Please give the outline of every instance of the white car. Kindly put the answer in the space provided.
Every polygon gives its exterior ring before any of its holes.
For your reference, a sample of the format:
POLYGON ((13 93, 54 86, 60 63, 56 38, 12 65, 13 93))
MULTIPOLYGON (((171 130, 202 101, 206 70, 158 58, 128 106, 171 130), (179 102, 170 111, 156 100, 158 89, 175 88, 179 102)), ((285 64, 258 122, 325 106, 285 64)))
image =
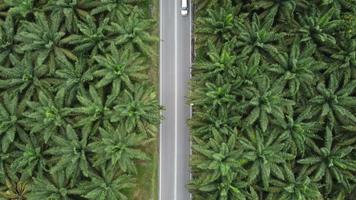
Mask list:
POLYGON ((188 0, 182 0, 181 15, 183 16, 187 16, 188 14, 188 9, 189 11, 188 6, 188 0))

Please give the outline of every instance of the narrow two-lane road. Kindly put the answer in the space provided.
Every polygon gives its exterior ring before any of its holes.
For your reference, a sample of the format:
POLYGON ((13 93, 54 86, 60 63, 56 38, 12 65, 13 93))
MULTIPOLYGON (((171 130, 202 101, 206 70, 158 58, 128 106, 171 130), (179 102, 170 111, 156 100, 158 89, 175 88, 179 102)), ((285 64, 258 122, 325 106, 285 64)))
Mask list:
POLYGON ((190 107, 187 103, 188 86, 188 82, 190 78, 191 58, 191 15, 190 0, 188 0, 188 16, 182 16, 181 13, 182 0, 160 0, 160 35, 161 39, 160 46, 160 101, 165 109, 162 113, 164 119, 160 128, 160 175, 159 200, 190 200, 190 195, 186 187, 190 179, 189 162, 190 148, 189 131, 186 123, 190 116, 190 107))

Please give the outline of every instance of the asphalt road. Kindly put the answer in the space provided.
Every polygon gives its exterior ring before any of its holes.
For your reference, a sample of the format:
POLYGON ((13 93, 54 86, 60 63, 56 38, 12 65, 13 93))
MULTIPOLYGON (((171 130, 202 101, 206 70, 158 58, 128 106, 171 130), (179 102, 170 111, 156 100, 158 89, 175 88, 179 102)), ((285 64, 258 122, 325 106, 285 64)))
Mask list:
POLYGON ((187 106, 188 82, 190 78, 191 60, 191 12, 186 16, 181 16, 181 0, 160 0, 160 35, 161 39, 160 44, 160 101, 165 109, 162 113, 164 119, 160 128, 160 167, 159 200, 187 200, 191 198, 186 186, 190 178, 189 164, 190 148, 189 132, 186 122, 189 118, 191 112, 189 104, 187 106))

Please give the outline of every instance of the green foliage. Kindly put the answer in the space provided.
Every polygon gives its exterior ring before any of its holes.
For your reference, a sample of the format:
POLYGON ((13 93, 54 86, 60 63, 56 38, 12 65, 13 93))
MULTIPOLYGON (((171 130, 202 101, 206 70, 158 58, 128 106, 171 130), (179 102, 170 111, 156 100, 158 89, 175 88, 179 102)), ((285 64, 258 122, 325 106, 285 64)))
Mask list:
POLYGON ((155 55, 156 53, 152 51, 151 45, 159 39, 153 35, 148 34, 155 24, 153 20, 144 18, 137 9, 133 9, 128 17, 123 15, 117 15, 117 21, 123 21, 127 22, 119 24, 114 21, 110 24, 112 25, 107 27, 107 30, 115 34, 114 38, 115 44, 119 46, 124 49, 134 50, 138 51, 147 56, 151 55, 155 55))
POLYGON ((11 63, 14 67, 8 68, 10 67, 0 66, 0 78, 1 76, 0 85, 1 89, 10 93, 25 93, 24 98, 29 101, 32 97, 34 95, 40 91, 48 91, 55 81, 47 78, 46 74, 48 71, 44 65, 34 65, 33 60, 29 54, 25 54, 22 59, 20 59, 14 55, 10 55, 10 59, 11 63))
POLYGON ((192 139, 192 148, 191 165, 192 179, 189 185, 193 199, 259 200, 350 200, 355 198, 356 176, 355 168, 356 136, 356 91, 355 30, 356 2, 352 0, 323 0, 317 1, 295 0, 254 0, 248 1, 226 0, 195 0, 194 44, 194 59, 189 97, 193 112, 189 123, 192 139))
POLYGON ((198 73, 196 74, 203 73, 207 75, 203 79, 199 79, 199 81, 204 81, 214 80, 218 75, 222 75, 224 77, 235 77, 237 72, 236 67, 236 62, 237 58, 236 56, 232 54, 232 49, 228 43, 225 43, 224 47, 220 49, 218 48, 210 41, 208 44, 209 49, 207 53, 207 59, 197 61, 194 66, 194 72, 192 73, 198 73))
POLYGON ((279 40, 282 36, 282 34, 274 31, 272 28, 273 22, 273 18, 267 16, 262 23, 257 14, 253 14, 252 21, 239 22, 236 29, 238 30, 239 34, 238 40, 235 44, 237 49, 241 49, 240 56, 248 56, 252 54, 268 55, 277 51, 275 44, 279 42, 279 40))
POLYGON ((122 83, 131 90, 133 89, 133 80, 140 81, 147 79, 147 75, 145 72, 149 66, 144 66, 144 59, 140 58, 140 54, 133 53, 126 49, 121 52, 119 52, 115 45, 110 45, 110 54, 107 54, 105 57, 101 56, 94 57, 94 58, 101 68, 100 68, 93 73, 96 77, 103 77, 96 85, 96 87, 102 87, 111 84, 113 89, 113 93, 117 92, 116 95, 120 92, 122 83))
POLYGON ((242 157, 246 159, 251 167, 250 168, 248 174, 248 182, 251 183, 257 179, 261 179, 264 189, 268 189, 271 174, 278 178, 283 180, 284 176, 282 170, 281 165, 286 163, 288 161, 294 159, 295 155, 286 152, 288 149, 285 144, 281 143, 284 141, 278 140, 276 132, 272 132, 265 135, 263 135, 268 133, 261 133, 258 129, 254 132, 248 131, 248 138, 241 138, 240 142, 245 152, 242 157))
POLYGON ((40 143, 38 139, 31 132, 28 136, 23 130, 18 132, 21 143, 15 142, 15 147, 16 145, 17 150, 12 152, 15 159, 11 162, 11 171, 20 173, 24 178, 32 177, 35 173, 41 175, 46 168, 46 161, 44 157, 43 152, 44 145, 40 143))
MULTIPOLYGON (((1 151, 0 156, 0 180, 5 180, 6 170, 4 164, 5 166, 5 161, 9 158, 9 154, 5 153, 2 153, 1 151)), ((0 182, 1 183, 3 184, 5 182, 1 181, 3 182, 0 182)))
POLYGON ((114 107, 115 111, 111 117, 111 121, 114 122, 121 121, 127 131, 136 131, 140 134, 143 133, 149 135, 155 135, 157 131, 157 127, 160 121, 160 114, 156 111, 160 109, 158 104, 156 94, 153 89, 146 85, 140 85, 136 84, 133 91, 131 94, 128 90, 124 90, 122 96, 122 101, 120 102, 114 107))
POLYGON ((39 200, 72 200, 76 199, 111 200, 150 198, 155 198, 156 163, 156 143, 158 128, 161 119, 157 91, 157 54, 158 44, 155 14, 151 9, 156 9, 156 0, 1 0, 0 5, 0 200, 18 199, 39 200), (153 180, 143 182, 140 177, 153 180))
POLYGON ((13 50, 14 42, 14 32, 15 30, 14 25, 13 18, 14 17, 10 16, 8 17, 7 17, 5 22, 0 26, 0 47, 1 51, 0 56, 0 63, 2 63, 5 61, 7 61, 8 57, 13 50))
POLYGON ((76 57, 70 51, 66 49, 61 47, 60 40, 64 37, 65 33, 59 30, 60 26, 61 19, 59 14, 53 14, 49 17, 49 21, 44 13, 35 13, 36 22, 23 21, 22 25, 19 29, 19 33, 15 36, 15 40, 21 42, 17 51, 24 52, 32 51, 33 54, 36 55, 36 65, 39 66, 45 63, 45 61, 48 66, 51 74, 55 71, 56 59, 66 61, 67 57, 72 58, 76 57))
POLYGON ((245 121, 247 125, 251 125, 258 121, 260 127, 262 131, 266 131, 268 127, 270 120, 276 120, 277 123, 283 120, 285 115, 286 110, 291 108, 295 103, 295 102, 282 96, 283 88, 281 82, 277 81, 271 85, 270 80, 267 76, 261 76, 255 87, 246 88, 245 96, 248 100, 246 103, 246 109, 250 109, 248 116, 246 116, 245 121))
POLYGON ((320 181, 322 178, 325 185, 325 189, 327 193, 331 192, 333 184, 336 183, 332 180, 336 180, 337 184, 341 184, 349 193, 351 191, 350 180, 354 181, 353 175, 356 170, 356 161, 348 158, 348 157, 353 151, 354 147, 350 146, 346 147, 338 144, 333 144, 333 135, 331 127, 327 126, 325 130, 324 146, 318 147, 314 142, 310 142, 311 149, 314 150, 309 154, 312 156, 306 156, 305 158, 298 160, 298 163, 305 165, 309 168, 308 174, 313 174, 313 181, 320 181))
POLYGON ((318 71, 324 67, 324 63, 316 61, 312 56, 315 51, 315 46, 308 43, 301 53, 300 46, 300 42, 297 38, 291 47, 289 54, 282 52, 277 54, 273 56, 276 62, 277 63, 270 66, 266 69, 280 76, 285 81, 289 88, 289 94, 294 95, 302 93, 310 94, 311 93, 309 85, 316 81, 313 79, 314 73, 318 71))
POLYGON ((45 199, 62 200, 70 200, 75 199, 70 197, 71 190, 67 179, 65 179, 64 175, 60 173, 56 173, 58 174, 53 175, 49 178, 43 177, 34 178, 33 183, 31 187, 31 191, 28 196, 29 200, 45 199))
POLYGON ((69 32, 73 31, 78 29, 77 25, 79 22, 80 18, 82 18, 89 14, 84 10, 82 9, 84 3, 83 0, 48 0, 46 7, 45 5, 45 10, 51 11, 54 13, 59 13, 61 17, 64 17, 64 25, 69 32))
POLYGON ((126 129, 122 127, 118 127, 115 129, 109 125, 104 129, 100 128, 100 139, 97 141, 89 144, 88 148, 97 154, 94 157, 94 166, 100 166, 105 164, 110 160, 110 166, 118 165, 124 172, 128 171, 136 174, 137 170, 133 161, 136 160, 149 160, 149 157, 145 153, 138 149, 146 140, 146 136, 143 134, 129 133, 126 129))
POLYGON ((197 24, 197 28, 196 33, 204 35, 208 35, 198 39, 201 39, 203 43, 211 40, 218 43, 227 41, 231 40, 235 38, 237 33, 235 28, 236 26, 236 22, 234 10, 227 4, 226 8, 220 8, 219 10, 215 10, 209 9, 207 12, 207 16, 205 17, 198 18, 196 22, 197 24))
POLYGON ((87 132, 92 128, 97 127, 102 124, 103 121, 107 121, 111 115, 110 108, 107 102, 103 100, 97 91, 94 87, 95 86, 90 86, 89 91, 85 91, 77 96, 77 99, 81 105, 74 108, 71 108, 70 111, 79 117, 75 117, 76 123, 74 124, 77 128, 83 126, 86 133, 87 132))
POLYGON ((272 13, 277 15, 280 19, 281 20, 289 20, 293 17, 295 9, 296 9, 297 5, 302 5, 306 3, 308 1, 288 0, 281 1, 277 0, 261 0, 263 1, 254 0, 251 5, 254 9, 259 10, 257 9, 261 9, 265 10, 261 14, 261 15, 265 15, 269 13, 272 13))
POLYGON ((190 121, 190 126, 193 127, 191 134, 198 137, 202 137, 206 139, 214 132, 219 132, 225 135, 229 135, 234 132, 234 127, 241 124, 241 117, 237 116, 231 117, 229 117, 231 114, 230 110, 226 109, 220 109, 220 110, 213 112, 215 111, 209 112, 203 111, 195 112, 195 119, 194 121, 190 121))
POLYGON ((23 182, 16 177, 17 178, 12 179, 6 178, 2 178, 2 180, 4 180, 6 186, 3 188, 7 188, 5 190, 0 192, 0 199, 25 199, 28 194, 29 190, 28 186, 26 182, 23 182))
POLYGON ((207 173, 203 173, 206 178, 199 180, 194 180, 189 187, 192 190, 197 194, 195 197, 197 199, 203 199, 213 200, 217 199, 226 200, 230 199, 243 200, 250 199, 247 197, 253 196, 245 191, 247 187, 247 182, 237 182, 236 180, 237 178, 236 173, 231 173, 225 177, 220 178, 215 176, 211 176, 207 173), (206 193, 210 195, 206 197, 203 197, 206 193))
POLYGON ((101 4, 92 10, 91 13, 93 15, 99 14, 104 12, 108 11, 110 16, 117 14, 117 13, 122 14, 128 14, 132 8, 132 7, 133 6, 128 3, 139 2, 142 0, 134 0, 136 1, 130 0, 100 0, 101 2, 101 4))
POLYGON ((335 8, 331 8, 328 11, 323 13, 319 10, 314 8, 307 17, 306 15, 303 16, 299 15, 298 20, 300 24, 300 28, 299 28, 298 32, 300 32, 302 36, 302 41, 310 41, 320 46, 332 46, 336 43, 336 39, 332 33, 338 30, 338 29, 344 22, 341 20, 333 20, 333 16, 335 12, 335 8))
POLYGON ((61 83, 59 85, 59 90, 64 89, 66 94, 65 99, 65 101, 67 105, 73 103, 77 95, 84 93, 85 89, 85 85, 87 84, 94 79, 93 72, 95 68, 89 66, 89 62, 84 59, 86 58, 82 56, 77 61, 73 64, 69 62, 62 63, 60 64, 61 68, 55 71, 58 79, 61 79, 61 83))
POLYGON ((223 137, 216 131, 213 132, 214 138, 210 138, 209 142, 207 143, 194 137, 196 144, 192 147, 197 156, 192 165, 201 170, 202 176, 200 179, 191 183, 190 187, 198 192, 209 192, 211 195, 211 199, 230 199, 232 198, 241 200, 246 199, 245 195, 241 191, 242 188, 246 187, 246 183, 237 183, 233 180, 240 176, 246 176, 246 172, 242 167, 241 151, 236 149, 236 133, 230 136, 225 144, 223 137))
POLYGON ((312 181, 309 177, 301 175, 300 174, 297 178, 285 165, 284 169, 286 170, 286 179, 285 181, 275 180, 271 180, 271 184, 272 184, 275 190, 274 192, 270 194, 267 199, 290 200, 304 199, 307 200, 322 199, 322 196, 320 192, 316 183, 312 181))
POLYGON ((315 122, 304 122, 303 114, 297 117, 294 117, 294 113, 288 113, 286 116, 286 120, 278 123, 277 125, 281 127, 277 128, 281 131, 279 138, 284 139, 286 139, 289 144, 291 152, 295 154, 299 154, 304 155, 305 149, 305 143, 310 141, 310 140, 314 138, 318 138, 318 135, 315 134, 320 128, 321 123, 315 122))
POLYGON ((65 127, 68 122, 66 118, 68 114, 68 109, 63 108, 64 102, 64 90, 60 90, 54 98, 50 97, 43 92, 39 92, 38 97, 38 102, 30 101, 27 102, 28 106, 31 110, 23 113, 25 117, 21 122, 24 126, 28 127, 31 131, 31 133, 42 133, 45 143, 47 143, 51 137, 53 135, 57 133, 59 129, 65 127))
POLYGON ((351 79, 355 79, 356 75, 356 41, 352 39, 351 43, 341 42, 340 43, 337 50, 333 53, 331 57, 335 59, 335 63, 328 68, 326 72, 327 73, 337 73, 341 75, 344 80, 343 84, 347 84, 351 79))
POLYGON ((17 129, 20 129, 19 119, 18 118, 20 117, 18 111, 18 97, 16 96, 12 97, 5 93, 3 97, 3 100, 4 104, 0 104, 0 126, 1 144, 1 148, 3 152, 6 152, 10 145, 14 140, 17 129))
POLYGON ((34 9, 34 0, 4 0, 6 6, 10 7, 9 11, 7 11, 11 14, 20 15, 24 17, 29 13, 33 11, 34 9))
POLYGON ((341 9, 345 10, 346 11, 351 11, 355 12, 356 10, 356 1, 354 0, 322 0, 321 3, 321 5, 328 5, 334 7, 336 9, 337 13, 341 13, 341 9))
POLYGON ((54 136, 52 140, 54 144, 51 148, 48 149, 43 153, 48 154, 53 156, 53 159, 51 159, 55 164, 50 170, 51 174, 52 174, 64 171, 67 178, 78 178, 81 172, 86 178, 89 174, 88 152, 89 150, 87 146, 88 141, 88 135, 82 134, 82 138, 80 140, 74 129, 69 125, 67 125, 66 130, 66 136, 65 138, 54 136))
POLYGON ((216 80, 213 81, 215 82, 205 82, 205 87, 196 88, 192 94, 191 99, 192 103, 198 105, 203 105, 207 103, 211 103, 211 107, 206 107, 207 110, 215 109, 220 106, 226 106, 229 108, 234 101, 234 97, 232 94, 231 88, 232 88, 231 84, 227 83, 225 83, 222 76, 218 75, 216 80))
POLYGON ((331 75, 328 82, 328 86, 326 86, 324 82, 319 83, 316 88, 317 93, 314 97, 309 100, 309 106, 306 106, 304 113, 310 115, 307 117, 318 116, 320 120, 326 119, 334 125, 337 119, 342 124, 356 123, 356 117, 352 113, 351 109, 356 107, 356 98, 352 94, 356 86, 356 80, 353 80, 343 87, 340 87, 339 79, 335 76, 331 75))
POLYGON ((243 169, 240 168, 241 164, 238 159, 241 158, 241 152, 235 149, 236 138, 235 134, 230 136, 227 143, 225 143, 223 138, 218 134, 220 133, 213 131, 214 138, 210 139, 208 144, 204 144, 204 142, 197 139, 197 145, 193 145, 193 149, 204 157, 203 159, 199 160, 195 160, 194 164, 200 169, 204 170, 208 170, 211 176, 215 176, 219 177, 222 176, 226 176, 234 171, 239 171, 239 173, 243 173, 243 169))
POLYGON ((80 33, 78 34, 72 34, 60 41, 64 44, 75 45, 74 52, 91 52, 93 55, 98 53, 99 50, 104 52, 104 46, 107 39, 106 35, 105 34, 104 29, 110 19, 106 18, 98 25, 95 23, 95 19, 87 14, 84 21, 80 21, 77 25, 80 33))
POLYGON ((100 174, 91 174, 90 181, 84 182, 80 185, 78 189, 74 190, 75 193, 79 193, 83 197, 90 200, 128 200, 128 198, 123 192, 129 188, 135 187, 135 185, 131 176, 124 174, 119 174, 116 168, 104 169, 103 167, 100 174))

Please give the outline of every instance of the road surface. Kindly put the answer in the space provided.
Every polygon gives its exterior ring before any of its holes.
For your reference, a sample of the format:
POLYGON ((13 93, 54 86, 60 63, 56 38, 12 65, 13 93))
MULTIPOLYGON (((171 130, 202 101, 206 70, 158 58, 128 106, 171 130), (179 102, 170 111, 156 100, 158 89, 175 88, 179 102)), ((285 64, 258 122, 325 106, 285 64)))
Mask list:
POLYGON ((159 200, 188 200, 191 198, 186 186, 190 178, 189 164, 190 148, 189 132, 186 122, 190 115, 190 106, 187 105, 188 83, 190 78, 191 58, 191 14, 190 3, 188 0, 189 12, 187 16, 181 16, 181 8, 182 0, 160 0, 160 35, 161 39, 160 44, 160 102, 166 109, 161 113, 164 117, 160 129, 160 169, 159 200))

